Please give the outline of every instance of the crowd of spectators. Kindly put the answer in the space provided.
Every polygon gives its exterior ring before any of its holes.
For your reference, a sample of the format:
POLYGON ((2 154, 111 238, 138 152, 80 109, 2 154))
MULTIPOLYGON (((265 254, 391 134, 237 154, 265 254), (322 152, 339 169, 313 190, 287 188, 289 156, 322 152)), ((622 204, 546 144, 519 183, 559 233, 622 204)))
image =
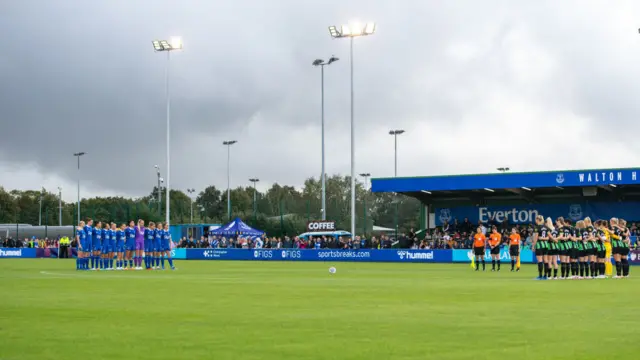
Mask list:
POLYGON ((22 240, 10 237, 0 238, 0 247, 11 248, 58 248, 60 239, 59 238, 51 239, 47 237, 43 239, 35 238, 25 238, 22 240))
POLYGON ((365 237, 357 236, 355 238, 345 237, 334 238, 330 236, 312 237, 306 239, 298 237, 265 237, 261 238, 245 237, 228 237, 218 236, 209 238, 203 236, 198 240, 192 238, 182 238, 177 245, 178 248, 259 248, 271 249, 286 248, 311 249, 350 249, 373 248, 391 248, 394 242, 388 237, 383 235, 378 238, 374 236, 369 239, 365 237))

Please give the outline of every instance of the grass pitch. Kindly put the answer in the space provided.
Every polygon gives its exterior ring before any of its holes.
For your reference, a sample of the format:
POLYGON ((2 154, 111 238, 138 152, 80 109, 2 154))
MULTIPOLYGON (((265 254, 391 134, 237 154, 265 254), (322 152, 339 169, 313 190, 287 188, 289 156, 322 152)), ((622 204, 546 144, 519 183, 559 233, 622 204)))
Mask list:
MULTIPOLYGON (((85 359, 216 359, 518 359, 634 359, 640 350, 636 332, 640 282, 637 277, 623 280, 533 281, 537 270, 526 265, 520 273, 500 272, 474 273, 468 265, 278 262, 177 261, 178 271, 75 272, 73 261, 49 259, 1 259, 0 264, 0 360, 85 359), (328 267, 337 266, 337 274, 329 275, 328 267)), ((631 269, 632 277, 639 268, 631 269)))

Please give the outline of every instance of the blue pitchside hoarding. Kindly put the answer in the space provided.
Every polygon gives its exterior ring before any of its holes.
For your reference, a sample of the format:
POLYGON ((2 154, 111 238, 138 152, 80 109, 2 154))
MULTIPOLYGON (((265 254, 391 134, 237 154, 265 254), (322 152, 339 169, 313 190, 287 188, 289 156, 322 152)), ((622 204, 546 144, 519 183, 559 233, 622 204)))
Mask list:
POLYGON ((558 186, 567 187, 613 185, 621 185, 640 184, 640 168, 635 168, 623 169, 581 170, 520 173, 503 173, 422 177, 392 178, 384 178, 372 179, 372 192, 406 192, 470 190, 487 188, 492 189, 503 189, 527 187, 532 188, 554 187, 558 186))
MULTIPOLYGON (((458 250, 453 250, 452 257, 453 262, 470 262, 474 255, 473 250, 467 249, 462 249, 458 250)), ((520 256, 521 263, 532 263, 534 258, 532 251, 525 248, 521 249, 520 256)), ((508 247, 501 248, 500 257, 501 261, 507 262, 511 260, 508 247)), ((491 257, 490 252, 488 249, 485 253, 485 260, 491 262, 491 257)))
POLYGON ((36 249, 32 248, 0 248, 0 258, 36 258, 36 249))
POLYGON ((593 203, 553 204, 526 204, 514 206, 476 206, 448 208, 436 208, 434 213, 436 225, 441 225, 446 221, 451 223, 456 219, 461 222, 465 217, 469 219, 471 223, 476 224, 480 221, 484 223, 493 222, 501 223, 505 220, 512 224, 532 223, 538 214, 548 217, 556 218, 561 216, 575 222, 587 216, 594 220, 601 219, 608 219, 615 217, 631 220, 640 220, 640 202, 599 202, 593 203))
POLYGON ((452 250, 420 250, 398 249, 380 250, 376 249, 342 250, 323 249, 319 250, 303 249, 187 249, 186 255, 189 260, 236 260, 287 261, 338 261, 361 262, 398 262, 447 263, 452 261, 452 250))

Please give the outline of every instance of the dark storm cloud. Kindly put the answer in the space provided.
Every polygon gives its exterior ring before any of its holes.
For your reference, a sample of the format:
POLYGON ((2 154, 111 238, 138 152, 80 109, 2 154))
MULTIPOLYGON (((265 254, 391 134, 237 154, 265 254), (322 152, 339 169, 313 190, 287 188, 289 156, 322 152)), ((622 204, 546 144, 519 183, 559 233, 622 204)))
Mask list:
MULTIPOLYGON (((595 128, 609 122, 635 130, 640 111, 633 95, 640 90, 633 80, 639 76, 640 43, 631 14, 639 6, 633 2, 618 2, 616 9, 601 1, 540 1, 533 3, 506 1, 328 1, 317 3, 290 0, 192 1, 38 1, 4 1, 0 6, 0 31, 5 34, 0 58, 1 160, 12 163, 32 163, 42 172, 72 179, 76 172, 72 152, 83 150, 89 154, 83 161, 83 181, 101 189, 144 194, 153 182, 153 164, 165 164, 165 55, 152 52, 151 39, 182 34, 186 49, 171 56, 173 185, 180 186, 226 185, 224 139, 242 140, 234 150, 236 179, 259 175, 264 180, 300 184, 305 177, 318 175, 319 71, 311 66, 313 59, 335 55, 342 59, 325 70, 329 172, 349 172, 344 150, 349 128, 349 41, 329 39, 327 25, 346 23, 357 13, 360 21, 375 20, 380 24, 376 36, 357 39, 354 46, 358 167, 373 173, 385 173, 390 166, 380 164, 380 158, 390 161, 386 131, 392 127, 404 127, 413 138, 404 162, 418 169, 455 163, 460 167, 448 171, 464 171, 468 165, 453 151, 445 158, 431 156, 416 129, 429 128, 429 143, 465 141, 477 134, 466 134, 481 118, 486 132, 504 127, 505 117, 512 121, 534 110, 541 116, 562 119, 565 113, 578 114, 581 122, 595 128), (486 105, 508 93, 518 105, 505 115, 499 109, 513 106, 512 102, 488 109, 486 105)), ((529 154, 511 155, 527 161, 529 154)), ((584 136, 598 136, 597 130, 584 136)))

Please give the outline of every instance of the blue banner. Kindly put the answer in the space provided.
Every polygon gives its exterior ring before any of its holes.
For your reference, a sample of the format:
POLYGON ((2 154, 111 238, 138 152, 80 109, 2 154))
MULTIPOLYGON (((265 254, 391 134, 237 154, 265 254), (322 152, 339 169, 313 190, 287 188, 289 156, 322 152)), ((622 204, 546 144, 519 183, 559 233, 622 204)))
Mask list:
POLYGON ((561 216, 574 222, 588 216, 593 220, 602 219, 608 219, 615 217, 632 220, 640 219, 640 202, 597 202, 593 203, 553 204, 527 204, 515 206, 504 206, 441 208, 435 208, 435 215, 436 225, 441 225, 446 221, 451 224, 456 218, 460 223, 467 217, 472 224, 477 224, 479 220, 484 223, 493 222, 501 223, 506 220, 512 224, 533 223, 538 214, 555 219, 561 216))
MULTIPOLYGON (((454 262, 470 262, 473 257, 473 250, 462 249, 460 250, 453 250, 452 258, 454 262)), ((528 249, 521 249, 520 255, 520 259, 521 263, 532 263, 534 259, 532 251, 528 249)), ((508 247, 501 247, 500 257, 501 261, 507 262, 511 260, 508 247)), ((485 254, 485 260, 491 262, 491 256, 488 248, 485 254)))
POLYGON ((551 187, 561 186, 565 187, 584 186, 615 185, 640 184, 640 169, 604 169, 596 170, 556 171, 524 173, 504 173, 448 176, 415 177, 407 178, 390 178, 372 179, 372 192, 406 192, 470 190, 487 188, 492 189, 505 189, 526 187, 530 188, 551 187))
POLYGON ((452 250, 415 250, 401 249, 385 250, 371 249, 349 250, 333 250, 325 249, 315 250, 307 249, 303 250, 297 249, 186 249, 187 259, 208 260, 263 260, 267 261, 271 260, 282 261, 346 261, 379 262, 452 262, 452 250))
POLYGON ((36 258, 36 249, 32 248, 0 248, 0 258, 36 258))

